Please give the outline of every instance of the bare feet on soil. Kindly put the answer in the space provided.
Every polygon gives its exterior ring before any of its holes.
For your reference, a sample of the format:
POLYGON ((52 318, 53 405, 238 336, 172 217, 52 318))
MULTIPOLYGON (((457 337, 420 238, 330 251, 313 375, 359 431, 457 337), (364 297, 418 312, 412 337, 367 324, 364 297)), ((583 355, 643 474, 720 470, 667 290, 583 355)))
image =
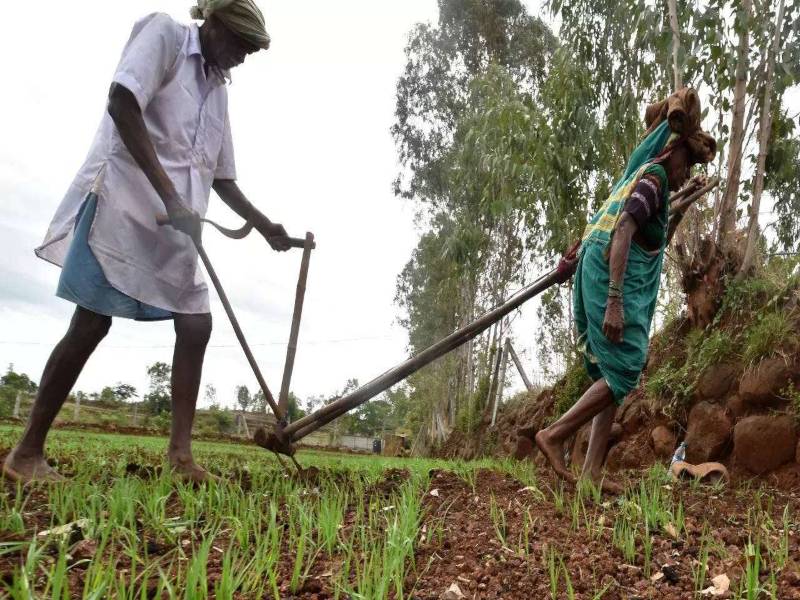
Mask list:
POLYGON ((563 443, 552 440, 546 430, 540 430, 535 437, 536 444, 550 464, 558 476, 566 481, 574 484, 576 480, 574 476, 565 465, 563 443))
POLYGON ((195 462, 191 454, 168 453, 168 458, 173 474, 184 480, 199 483, 211 481, 217 481, 220 479, 209 472, 195 462))
POLYGON ((47 463, 43 455, 24 456, 17 451, 17 449, 13 449, 8 455, 2 466, 2 473, 4 477, 13 481, 25 484, 33 482, 54 482, 65 481, 65 478, 61 475, 47 463))
POLYGON ((588 477, 593 483, 596 486, 602 490, 602 492, 612 495, 622 495, 624 492, 624 487, 600 473, 600 472, 596 473, 592 473, 588 475, 584 475, 584 477, 588 477))

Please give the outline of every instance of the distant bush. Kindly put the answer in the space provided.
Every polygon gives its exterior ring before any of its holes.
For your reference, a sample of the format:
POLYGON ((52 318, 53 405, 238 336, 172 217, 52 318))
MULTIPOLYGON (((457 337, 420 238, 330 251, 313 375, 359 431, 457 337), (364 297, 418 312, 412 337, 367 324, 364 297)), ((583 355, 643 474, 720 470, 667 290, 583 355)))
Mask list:
POLYGON ((152 427, 161 432, 165 432, 169 431, 171 422, 171 418, 169 414, 162 413, 151 417, 149 423, 152 427))
POLYGON ((233 424, 233 419, 227 411, 219 410, 211 410, 209 413, 218 433, 228 433, 232 430, 233 424))

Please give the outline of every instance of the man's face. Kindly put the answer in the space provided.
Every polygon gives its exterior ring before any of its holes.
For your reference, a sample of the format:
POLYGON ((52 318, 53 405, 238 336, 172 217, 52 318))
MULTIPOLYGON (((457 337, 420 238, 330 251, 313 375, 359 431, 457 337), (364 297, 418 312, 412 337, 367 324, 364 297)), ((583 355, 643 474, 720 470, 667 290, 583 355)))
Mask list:
POLYGON ((226 70, 231 69, 241 64, 247 55, 258 51, 260 48, 250 43, 230 30, 219 19, 212 17, 207 21, 208 33, 203 50, 205 60, 210 64, 226 70))

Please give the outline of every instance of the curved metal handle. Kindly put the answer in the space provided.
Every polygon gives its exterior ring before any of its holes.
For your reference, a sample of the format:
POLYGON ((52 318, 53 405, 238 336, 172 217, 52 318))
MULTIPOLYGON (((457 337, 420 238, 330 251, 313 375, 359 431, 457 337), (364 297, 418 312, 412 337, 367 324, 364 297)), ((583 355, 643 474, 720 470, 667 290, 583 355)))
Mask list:
MULTIPOLYGON (((209 219, 201 218, 201 222, 206 223, 212 226, 225 236, 234 239, 241 239, 247 236, 253 230, 253 224, 248 222, 242 227, 238 229, 231 229, 224 227, 209 219)), ((306 243, 305 238, 288 237, 289 245, 293 248, 304 248, 306 243)), ((155 219, 158 226, 163 226, 172 224, 170 218, 167 214, 162 213, 156 215, 155 219)), ((312 249, 316 248, 316 243, 312 241, 311 246, 312 249)))

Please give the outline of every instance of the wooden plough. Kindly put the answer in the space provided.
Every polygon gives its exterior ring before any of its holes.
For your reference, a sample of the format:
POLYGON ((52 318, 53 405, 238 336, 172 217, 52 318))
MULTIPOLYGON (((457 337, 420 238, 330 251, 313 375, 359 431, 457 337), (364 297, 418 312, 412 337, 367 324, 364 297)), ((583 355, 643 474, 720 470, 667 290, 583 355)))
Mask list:
MULTIPOLYGON (((279 398, 275 401, 257 364, 220 282, 199 239, 193 239, 199 255, 218 294, 240 344, 276 420, 272 432, 259 427, 254 433, 254 440, 258 445, 275 453, 279 460, 281 454, 290 457, 299 469, 299 465, 294 458, 295 444, 313 432, 378 395, 422 368, 479 335, 496 322, 548 288, 562 281, 562 274, 553 269, 517 292, 501 304, 417 354, 394 366, 360 387, 292 423, 287 420, 288 397, 295 358, 311 252, 316 246, 313 235, 308 232, 304 238, 290 238, 290 246, 303 249, 287 352, 279 398)), ((670 197, 670 214, 686 210, 692 203, 719 184, 719 177, 713 177, 707 183, 693 178, 685 188, 670 197)), ((247 235, 253 227, 249 223, 238 230, 231 230, 206 220, 229 238, 239 239, 247 235)), ((170 222, 164 215, 156 219, 162 225, 170 222)))

